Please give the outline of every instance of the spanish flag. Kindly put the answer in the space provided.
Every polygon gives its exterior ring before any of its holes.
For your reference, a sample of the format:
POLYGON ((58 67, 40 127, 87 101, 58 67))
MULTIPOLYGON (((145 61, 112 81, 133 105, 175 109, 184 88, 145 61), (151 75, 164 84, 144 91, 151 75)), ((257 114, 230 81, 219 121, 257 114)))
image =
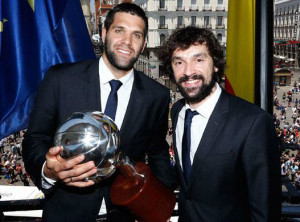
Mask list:
POLYGON ((227 66, 225 80, 225 88, 227 92, 242 98, 250 102, 254 103, 255 93, 255 0, 229 0, 228 11, 228 27, 226 55, 226 60, 227 66))

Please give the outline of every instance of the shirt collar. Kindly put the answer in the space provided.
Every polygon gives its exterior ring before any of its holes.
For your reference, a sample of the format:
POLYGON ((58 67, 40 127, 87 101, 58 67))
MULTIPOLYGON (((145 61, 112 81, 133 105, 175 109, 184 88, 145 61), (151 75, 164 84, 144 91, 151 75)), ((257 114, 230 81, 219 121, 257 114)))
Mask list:
MULTIPOLYGON (((106 65, 102 57, 100 57, 99 64, 99 68, 100 84, 101 86, 105 86, 105 85, 109 84, 109 81, 116 79, 109 69, 106 65)), ((119 79, 118 80, 122 82, 122 86, 126 87, 131 84, 129 83, 132 82, 134 78, 134 69, 131 69, 131 70, 128 74, 124 76, 119 79)))
MULTIPOLYGON (((216 83, 216 89, 206 101, 198 107, 197 107, 196 111, 202 116, 207 119, 209 119, 213 111, 220 96, 222 91, 218 83, 216 83)), ((188 103, 186 103, 185 106, 186 110, 189 109, 190 109, 193 111, 192 107, 191 109, 188 103)))

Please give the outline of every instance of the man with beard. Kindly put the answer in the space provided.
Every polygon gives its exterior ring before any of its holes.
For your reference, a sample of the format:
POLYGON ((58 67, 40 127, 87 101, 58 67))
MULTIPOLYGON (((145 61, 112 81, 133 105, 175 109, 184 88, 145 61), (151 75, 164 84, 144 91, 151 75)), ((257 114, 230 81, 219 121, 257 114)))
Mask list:
POLYGON ((177 85, 184 98, 176 103, 172 108, 171 115, 174 129, 173 140, 177 171, 180 183, 179 206, 179 222, 253 222, 269 222, 280 221, 281 197, 279 151, 272 119, 270 115, 258 107, 232 95, 228 94, 218 85, 224 74, 225 62, 220 44, 211 31, 204 29, 192 27, 188 27, 174 32, 164 44, 159 53, 159 59, 177 85))
POLYGON ((120 130, 120 148, 133 162, 144 161, 147 154, 149 165, 153 173, 164 183, 170 187, 175 187, 177 182, 175 173, 171 167, 166 139, 169 104, 169 90, 132 67, 146 46, 146 37, 148 29, 148 21, 144 11, 136 5, 128 3, 123 3, 116 6, 108 12, 104 25, 102 36, 105 47, 103 55, 100 60, 88 61, 72 64, 64 64, 56 66, 50 69, 41 84, 30 120, 29 127, 24 137, 23 144, 23 156, 26 168, 36 185, 44 192, 46 197, 43 209, 43 221, 95 221, 99 212, 101 203, 104 197, 108 214, 107 221, 119 221, 126 222, 135 220, 134 216, 129 214, 125 210, 113 205, 110 200, 109 191, 113 179, 108 179, 96 184, 91 180, 84 180, 98 171, 93 161, 82 163, 84 156, 82 155, 69 160, 64 160, 58 155, 63 147, 53 147, 53 138, 57 127, 69 117, 72 113, 89 110, 97 110, 105 112, 110 108, 109 94, 114 91, 115 83, 118 85, 116 91, 118 99, 116 110, 110 117, 114 119, 120 130))

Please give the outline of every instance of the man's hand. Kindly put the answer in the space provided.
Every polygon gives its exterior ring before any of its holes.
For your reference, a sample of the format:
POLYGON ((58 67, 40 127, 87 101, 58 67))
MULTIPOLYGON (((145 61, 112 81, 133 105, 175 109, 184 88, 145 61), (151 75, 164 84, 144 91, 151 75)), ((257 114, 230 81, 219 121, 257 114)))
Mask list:
POLYGON ((50 150, 46 155, 46 162, 45 166, 43 170, 45 176, 54 180, 58 180, 63 181, 66 185, 70 186, 81 187, 86 187, 94 184, 94 182, 90 180, 84 181, 84 179, 89 177, 95 174, 97 170, 93 161, 90 161, 85 163, 81 163, 84 159, 84 155, 81 155, 68 160, 63 159, 59 154, 63 148, 60 146, 48 149, 50 150))

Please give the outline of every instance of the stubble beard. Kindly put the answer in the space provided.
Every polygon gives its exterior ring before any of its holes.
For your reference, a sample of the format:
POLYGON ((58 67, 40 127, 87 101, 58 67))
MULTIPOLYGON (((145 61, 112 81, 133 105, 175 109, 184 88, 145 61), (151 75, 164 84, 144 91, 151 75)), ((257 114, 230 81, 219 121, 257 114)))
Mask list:
POLYGON ((180 92, 185 99, 188 103, 198 103, 202 101, 211 94, 213 88, 214 88, 216 81, 216 74, 214 73, 211 80, 207 83, 206 84, 204 76, 199 74, 189 77, 185 76, 186 77, 181 77, 176 83, 178 87, 180 92), (196 80, 194 79, 198 79, 202 80, 202 85, 198 87, 187 88, 182 86, 182 82, 184 82, 190 80, 196 80), (195 95, 191 95, 192 92, 195 95))
POLYGON ((118 70, 127 71, 131 70, 134 66, 134 65, 138 59, 139 56, 141 52, 141 50, 139 50, 138 54, 129 60, 126 64, 121 64, 123 63, 119 62, 118 56, 110 49, 111 47, 111 45, 108 39, 106 37, 104 47, 104 51, 108 60, 112 66, 118 69, 118 70))

